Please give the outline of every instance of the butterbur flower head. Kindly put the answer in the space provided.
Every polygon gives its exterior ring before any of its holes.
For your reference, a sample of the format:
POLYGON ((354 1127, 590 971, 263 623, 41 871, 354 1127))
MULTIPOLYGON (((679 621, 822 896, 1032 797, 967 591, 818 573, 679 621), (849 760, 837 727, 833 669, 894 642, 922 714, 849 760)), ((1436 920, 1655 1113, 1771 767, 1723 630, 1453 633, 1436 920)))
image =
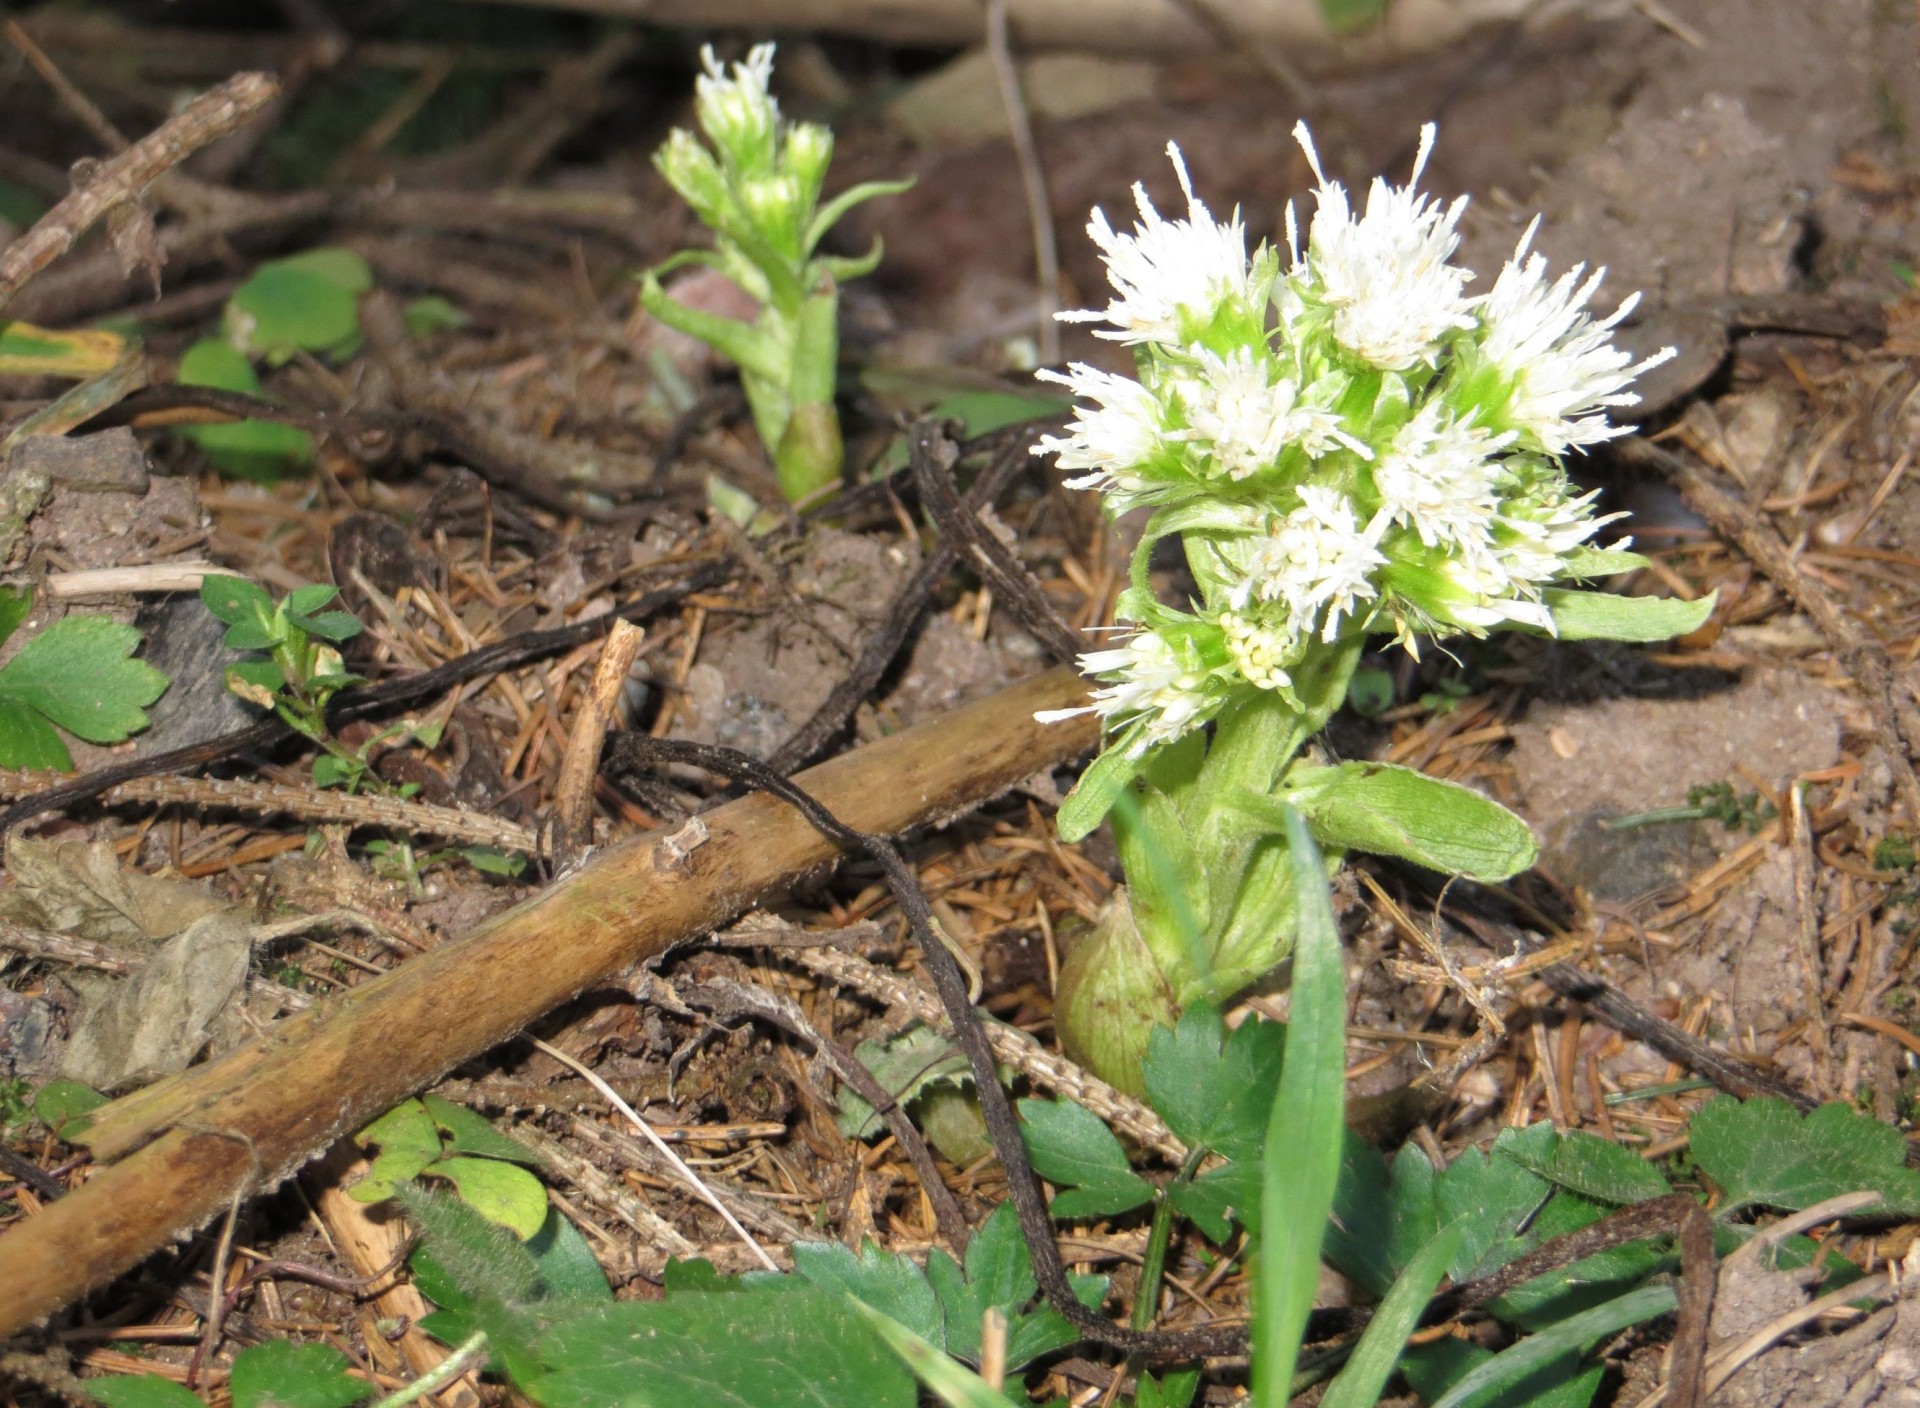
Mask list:
POLYGON ((1455 417, 1444 403, 1431 399, 1398 431, 1373 470, 1373 481, 1387 522, 1410 528, 1426 546, 1449 544, 1471 551, 1484 542, 1500 504, 1495 482, 1501 472, 1493 456, 1517 437, 1510 431, 1496 436, 1464 419, 1455 417))
POLYGON ((1275 465, 1288 447, 1296 446, 1311 460, 1343 447, 1370 458, 1371 448, 1345 431, 1341 417, 1326 407, 1303 403, 1307 395, 1272 359, 1241 346, 1225 356, 1200 348, 1192 364, 1178 372, 1172 386, 1185 412, 1186 428, 1178 435, 1201 450, 1201 473, 1239 481, 1275 465))
POLYGON ((1316 209, 1303 259, 1289 206, 1289 238, 1296 266, 1290 281, 1294 295, 1309 307, 1317 305, 1328 311, 1333 339, 1351 356, 1379 370, 1400 371, 1437 363, 1445 339, 1474 325, 1473 301, 1462 293, 1468 273, 1447 263, 1460 241, 1455 227, 1467 204, 1464 196, 1446 208, 1415 191, 1433 144, 1434 126, 1423 127, 1421 143, 1408 186, 1396 189, 1377 177, 1371 186, 1364 216, 1353 213, 1344 187, 1326 177, 1304 121, 1293 129, 1319 182, 1316 209))
POLYGON ((1641 373, 1675 355, 1671 347, 1636 363, 1630 354, 1612 345, 1610 333, 1637 305, 1638 294, 1629 296, 1607 317, 1595 322, 1586 308, 1604 278, 1604 268, 1583 279, 1585 265, 1578 265, 1549 285, 1543 256, 1527 252, 1539 224, 1535 217, 1485 300, 1478 351, 1485 368, 1496 375, 1506 393, 1501 419, 1545 453, 1556 455, 1626 433, 1627 427, 1609 424, 1606 409, 1637 404, 1640 397, 1624 389, 1641 373))
POLYGON ((702 47, 703 74, 695 79, 696 118, 731 170, 747 176, 772 172, 777 157, 780 126, 778 104, 768 91, 776 46, 767 42, 753 47, 744 61, 733 63, 730 74, 707 45, 702 47))
POLYGON ((1109 510, 1118 513, 1152 488, 1152 482, 1140 471, 1163 450, 1165 411, 1159 399, 1138 381, 1074 363, 1065 374, 1043 369, 1036 376, 1068 387, 1078 398, 1094 404, 1079 408, 1066 436, 1045 436, 1034 443, 1032 454, 1057 454, 1059 468, 1079 474, 1066 481, 1068 487, 1099 489, 1109 494, 1109 510))
POLYGON ((1058 315, 1062 321, 1109 323, 1094 335, 1130 344, 1155 343, 1183 346, 1221 310, 1223 304, 1259 302, 1265 293, 1253 294, 1255 270, 1247 251, 1244 230, 1237 210, 1224 222, 1217 221, 1195 194, 1179 148, 1170 142, 1167 149, 1188 202, 1187 219, 1166 220, 1157 210, 1141 184, 1133 188, 1140 221, 1132 233, 1116 233, 1099 207, 1092 214, 1087 232, 1100 250, 1116 295, 1104 310, 1068 311, 1058 315))

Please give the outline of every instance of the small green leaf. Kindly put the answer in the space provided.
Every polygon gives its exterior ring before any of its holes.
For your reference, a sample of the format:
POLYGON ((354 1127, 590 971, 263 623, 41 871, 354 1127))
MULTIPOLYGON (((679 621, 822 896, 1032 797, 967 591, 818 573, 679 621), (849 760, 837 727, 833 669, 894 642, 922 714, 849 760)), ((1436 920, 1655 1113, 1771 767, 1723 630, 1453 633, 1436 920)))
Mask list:
POLYGON ((352 350, 361 338, 357 295, 372 284, 369 272, 363 288, 341 280, 343 260, 359 260, 348 251, 311 251, 309 255, 264 263, 229 299, 222 324, 225 335, 241 352, 279 366, 303 351, 336 357, 352 350), (335 257, 317 261, 310 256, 325 253, 335 257))
POLYGON ((1026 1099, 1019 1102, 1023 1135, 1034 1167, 1041 1176, 1066 1189, 1055 1197, 1050 1209, 1056 1218, 1069 1219, 1111 1216, 1134 1209, 1152 1200, 1154 1187, 1132 1171, 1120 1141, 1100 1118, 1074 1102, 1026 1099))
MULTIPOLYGON (((170 684, 169 677, 145 662, 130 658, 141 642, 137 629, 99 616, 67 616, 35 635, 0 672, 0 767, 47 766, 48 732, 32 715, 39 715, 93 744, 118 743, 150 724, 143 708, 157 700, 170 684)), ((54 737, 60 755, 66 748, 54 737)))
POLYGON ((1144 1373, 1138 1378, 1133 1408, 1190 1408, 1201 1376, 1197 1369, 1166 1373, 1158 1378, 1144 1373))
POLYGON ((1217 1011, 1205 1004, 1196 1004, 1183 1013, 1175 1029, 1157 1028, 1150 1036, 1143 1071, 1150 1102, 1188 1146, 1210 1149, 1235 1160, 1258 1159, 1281 1069, 1286 1029, 1282 1024, 1250 1019, 1228 1034, 1217 1011))
POLYGON ((1522 1231, 1552 1195, 1552 1185, 1506 1153, 1515 1141, 1541 1147, 1555 1135, 1551 1125, 1538 1125, 1524 1131, 1503 1130, 1490 1153, 1472 1149, 1462 1151, 1434 1181, 1434 1211, 1441 1224, 1461 1223, 1462 1243, 1449 1273, 1458 1281, 1481 1275, 1506 1264, 1530 1245, 1522 1231))
POLYGON ((1904 1216, 1920 1213, 1920 1172, 1905 1167, 1905 1143, 1899 1131, 1837 1102, 1825 1105, 1802 1117, 1786 1101, 1769 1097, 1738 1101, 1722 1095, 1708 1102, 1692 1119, 1689 1148, 1697 1165, 1724 1194, 1723 1214, 1752 1205, 1797 1211, 1841 1194, 1865 1190, 1881 1194, 1883 1211, 1904 1216))
POLYGON ((1541 595, 1553 618, 1557 638, 1568 641, 1607 640, 1645 643, 1662 642, 1697 630, 1710 618, 1717 602, 1717 592, 1690 603, 1673 598, 1627 597, 1607 593, 1548 588, 1541 595))
MULTIPOLYGON (((526 1242, 454 1197, 410 1185, 398 1189, 395 1194, 424 1235, 424 1247, 437 1265, 436 1278, 472 1301, 491 1296, 510 1305, 538 1300, 542 1282, 539 1266, 526 1242)), ((445 1305, 447 1300, 435 1294, 435 1299, 445 1305)))
POLYGON ((310 617, 289 612, 290 621, 313 636, 338 643, 354 638, 364 630, 362 622, 352 614, 342 611, 326 611, 310 617))
POLYGON ((465 1107, 431 1094, 424 1094, 418 1099, 431 1120, 447 1137, 447 1152, 451 1154, 484 1156, 534 1167, 540 1166, 539 1156, 522 1143, 497 1131, 488 1120, 465 1107))
POLYGON ((105 1408, 205 1408, 203 1400, 179 1384, 156 1375, 131 1375, 94 1378, 86 1380, 86 1391, 105 1408))
POLYGON ((246 578, 222 574, 210 574, 202 579, 200 593, 202 602, 210 613, 229 626, 249 624, 259 627, 265 637, 258 644, 236 645, 229 641, 229 647, 247 649, 266 648, 280 639, 268 630, 276 611, 272 596, 263 588, 246 578))
POLYGON ((487 1218, 505 1227, 525 1240, 537 1234, 546 1220, 548 1207, 546 1189, 534 1175, 513 1164, 494 1159, 458 1156, 440 1159, 424 1168, 422 1174, 444 1177, 454 1184, 462 1201, 487 1218))
MULTIPOLYGON (((1397 856, 1438 871, 1488 882, 1506 879, 1532 865, 1539 851, 1527 823, 1495 801, 1472 789, 1387 763, 1351 762, 1331 767, 1295 766, 1282 782, 1282 797, 1304 814, 1317 840, 1327 846, 1397 856)), ((1274 800, 1241 791, 1227 799, 1232 806, 1272 822, 1278 820, 1274 800)))
POLYGON ((348 1191, 357 1202, 374 1203, 392 1197, 400 1186, 409 1183, 443 1153, 435 1123, 419 1100, 407 1100, 366 1126, 356 1137, 358 1143, 378 1149, 365 1176, 348 1191))
MULTIPOLYGON (((235 422, 181 427, 181 434, 204 450, 215 467, 225 473, 256 482, 273 483, 311 464, 315 456, 312 438, 303 430, 271 421, 249 419, 235 422)), ((262 390, 258 377, 244 355, 221 339, 205 339, 192 345, 183 356, 175 378, 181 386, 201 386, 259 396, 262 390)))
POLYGON ((1575 549, 1561 559, 1560 577, 1564 580, 1596 580, 1640 570, 1651 565, 1651 560, 1641 554, 1621 549, 1600 549, 1583 547, 1575 549))
MULTIPOLYGON (((865 1040, 853 1053, 886 1092, 904 1107, 910 1107, 922 1096, 934 1090, 968 1088, 973 1080, 967 1060, 945 1037, 925 1026, 916 1026, 886 1041, 865 1040)), ((882 1117, 856 1089, 843 1082, 837 1096, 837 1124, 842 1133, 854 1139, 874 1139, 886 1128, 882 1117)))
POLYGON ((469 315, 441 295, 431 294, 409 300, 403 311, 403 318, 410 334, 417 339, 427 339, 436 331, 463 328, 472 322, 469 315))
POLYGON ((77 1140, 85 1131, 89 1123, 87 1116, 93 1111, 108 1103, 107 1097, 80 1082, 57 1079, 41 1087, 33 1095, 34 1114, 59 1137, 69 1142, 77 1140))
POLYGON ((538 1233, 527 1242, 527 1248, 534 1256, 542 1285, 542 1299, 599 1303, 612 1301, 613 1294, 599 1261, 584 1237, 574 1224, 555 1207, 549 1209, 545 1222, 538 1233))
POLYGON ((306 584, 294 588, 285 598, 285 608, 289 616, 308 616, 324 608, 338 595, 337 588, 329 584, 306 584))
POLYGON ((282 1340, 268 1342, 242 1351, 235 1357, 228 1384, 234 1408, 347 1408, 372 1394, 372 1385, 346 1374, 349 1360, 327 1344, 297 1344, 282 1340))
POLYGON ((1319 0, 1321 11, 1330 29, 1339 34, 1348 34, 1373 24, 1385 11, 1387 0, 1319 0))

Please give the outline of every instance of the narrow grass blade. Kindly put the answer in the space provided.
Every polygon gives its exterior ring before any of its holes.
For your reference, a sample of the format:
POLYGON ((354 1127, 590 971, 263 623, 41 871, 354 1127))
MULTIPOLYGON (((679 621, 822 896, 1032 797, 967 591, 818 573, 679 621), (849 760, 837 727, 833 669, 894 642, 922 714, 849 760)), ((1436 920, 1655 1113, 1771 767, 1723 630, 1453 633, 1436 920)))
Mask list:
POLYGON ((1301 816, 1289 808, 1285 818, 1298 902, 1298 922, 1285 1062, 1265 1142, 1262 1240, 1257 1267, 1252 1368, 1256 1402, 1263 1408, 1280 1408, 1287 1400, 1303 1333, 1320 1275, 1320 1251, 1339 1172, 1343 1135, 1345 1002, 1343 965, 1324 862, 1301 816))
POLYGON ((1374 1408, 1426 1305, 1458 1249, 1462 1229, 1456 1223, 1440 1230, 1409 1261, 1379 1306, 1343 1370, 1321 1399, 1320 1408, 1374 1408))
POLYGON ((1678 1300, 1671 1285, 1652 1285, 1635 1290, 1554 1325, 1523 1340, 1481 1364, 1460 1379, 1432 1408, 1459 1408, 1483 1394, 1523 1378, 1558 1357, 1625 1328, 1673 1310, 1678 1300))

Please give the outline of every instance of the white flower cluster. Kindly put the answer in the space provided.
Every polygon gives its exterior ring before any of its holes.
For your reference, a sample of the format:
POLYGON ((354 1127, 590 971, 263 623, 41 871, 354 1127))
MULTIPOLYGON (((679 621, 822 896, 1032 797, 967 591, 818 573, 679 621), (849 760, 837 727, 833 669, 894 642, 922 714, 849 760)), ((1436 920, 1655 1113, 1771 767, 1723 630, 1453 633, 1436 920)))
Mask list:
POLYGON ((1604 274, 1576 268, 1550 284, 1530 227, 1487 294, 1467 294, 1468 272, 1450 263, 1466 198, 1445 206, 1415 191, 1435 136, 1425 127, 1408 187, 1373 181, 1362 213, 1325 173, 1304 124, 1295 130, 1317 180, 1316 209, 1303 249, 1291 206, 1287 214, 1289 268, 1264 244, 1249 255, 1238 212, 1220 222, 1196 195, 1177 147, 1168 146, 1188 207, 1186 219, 1167 220, 1136 185, 1139 225, 1117 234, 1097 209, 1089 226, 1116 293, 1105 309, 1062 313, 1063 320, 1106 323, 1095 334, 1134 347, 1138 377, 1117 376, 1083 364, 1039 375, 1070 388, 1084 403, 1066 433, 1036 445, 1072 474, 1070 486, 1103 491, 1109 513, 1154 507, 1137 566, 1159 538, 1180 533, 1201 597, 1183 612, 1152 600, 1141 569, 1119 607, 1137 630, 1123 646, 1083 656, 1083 668, 1104 681, 1092 704, 1134 755, 1205 723, 1242 686, 1288 692, 1310 654, 1369 633, 1393 633, 1402 643, 1514 625, 1553 630, 1542 592, 1602 522, 1566 479, 1560 456, 1622 433, 1606 412, 1636 402, 1626 385, 1673 349, 1637 363, 1609 339, 1635 298, 1597 321, 1587 307, 1604 274))

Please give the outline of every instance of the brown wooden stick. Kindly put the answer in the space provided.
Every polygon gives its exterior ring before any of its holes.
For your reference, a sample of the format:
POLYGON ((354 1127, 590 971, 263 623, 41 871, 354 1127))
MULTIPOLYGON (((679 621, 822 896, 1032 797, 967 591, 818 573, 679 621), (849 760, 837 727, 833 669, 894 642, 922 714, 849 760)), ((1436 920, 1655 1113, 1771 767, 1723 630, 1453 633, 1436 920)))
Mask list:
POLYGON ((265 73, 242 73, 202 95, 158 129, 114 157, 99 164, 88 180, 51 210, 24 235, 0 252, 0 304, 4 304, 30 277, 72 247, 90 227, 119 206, 139 199, 147 187, 204 145, 234 130, 265 106, 278 91, 278 83, 265 73))
MULTIPOLYGON (((96 1158, 115 1161, 74 1192, 0 1236, 0 1336, 10 1335, 129 1268, 170 1240, 198 1228, 245 1185, 264 1191, 351 1130, 598 982, 738 914, 768 892, 835 859, 835 848, 793 809, 770 797, 755 795, 718 807, 672 835, 653 832, 611 848, 544 893, 386 975, 276 1025, 259 1041, 101 1108, 85 1138, 96 1158)), ((1042 726, 1033 713, 1083 703, 1086 684, 1069 670, 1055 670, 809 770, 796 780, 850 825, 881 834, 951 818, 1043 768, 1067 761, 1092 746, 1097 730, 1090 716, 1042 726)))
POLYGON ((564 750, 548 830, 549 853, 557 873, 564 873, 589 851, 592 842, 595 781, 608 728, 612 725, 629 674, 646 631, 626 621, 616 621, 603 644, 597 667, 564 750))

